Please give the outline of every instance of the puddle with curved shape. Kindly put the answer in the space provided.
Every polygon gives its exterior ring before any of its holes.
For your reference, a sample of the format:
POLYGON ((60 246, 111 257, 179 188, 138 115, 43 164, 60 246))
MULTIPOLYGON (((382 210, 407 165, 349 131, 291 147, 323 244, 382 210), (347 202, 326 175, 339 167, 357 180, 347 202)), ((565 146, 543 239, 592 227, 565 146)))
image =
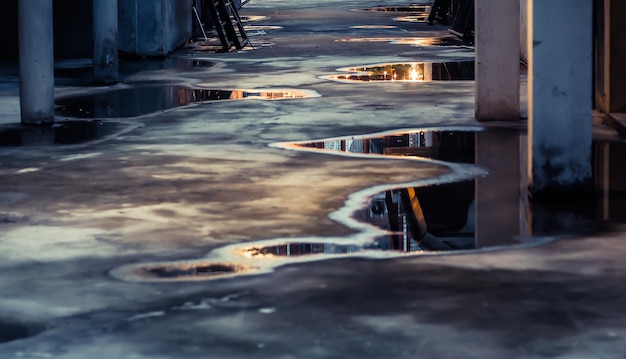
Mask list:
POLYGON ((30 337, 35 336, 44 331, 44 327, 40 325, 28 324, 0 318, 0 344, 17 340, 24 339, 30 337))
MULTIPOLYGON (((226 276, 266 273, 281 265, 347 257, 388 258, 410 255, 438 255, 446 253, 497 250, 503 248, 523 248, 545 244, 557 238, 594 232, 613 222, 626 223, 626 190, 610 179, 626 176, 626 142, 594 142, 595 186, 598 196, 594 198, 580 197, 566 203, 532 203, 526 194, 526 134, 515 130, 450 127, 333 138, 315 141, 276 143, 271 147, 354 157, 383 157, 398 160, 435 162, 449 167, 451 171, 439 177, 403 184, 377 186, 356 192, 349 196, 343 207, 330 214, 330 218, 354 230, 356 234, 340 237, 282 238, 225 246, 212 251, 204 258, 192 261, 136 264, 120 267, 110 273, 117 278, 132 281, 159 281, 163 279, 137 275, 156 266, 205 266, 214 263, 227 263, 233 266, 242 266, 240 271, 205 277, 199 279, 214 279, 226 276)), ((184 275, 177 280, 188 280, 184 275)))
POLYGON ((428 15, 430 12, 431 7, 430 4, 413 4, 409 5, 385 6, 379 6, 370 8, 360 9, 354 9, 354 11, 359 11, 380 12, 400 12, 421 13, 425 13, 428 15))
POLYGON ((409 37, 366 37, 356 38, 352 37, 350 38, 345 38, 335 41, 346 42, 355 42, 359 43, 378 42, 387 42, 391 44, 408 45, 419 47, 437 46, 440 47, 450 47, 454 46, 459 47, 467 47, 471 44, 460 38, 456 37, 419 37, 415 38, 409 37))
POLYGON ((475 66, 474 61, 458 61, 454 62, 421 62, 399 63, 379 64, 356 67, 341 68, 336 71, 343 73, 321 76, 326 79, 341 82, 352 83, 357 82, 420 82, 443 81, 465 81, 474 80, 474 70, 475 66))
POLYGON ((398 17, 393 18, 394 21, 402 22, 419 23, 427 22, 428 14, 419 14, 417 15, 410 15, 398 17))
POLYGON ((140 126, 139 124, 127 122, 108 122, 96 120, 68 120, 56 122, 49 126, 42 126, 42 127, 14 125, 0 127, 0 146, 38 146, 61 145, 77 145, 97 142, 113 138, 128 132, 140 126))
POLYGON ((143 116, 194 104, 214 102, 228 100, 277 100, 300 99, 320 96, 314 91, 291 89, 251 89, 215 90, 168 85, 170 86, 143 86, 114 90, 86 95, 69 96, 56 99, 56 115, 80 118, 127 118, 143 116))
POLYGON ((186 280, 201 280, 217 276, 231 275, 254 269, 248 266, 228 263, 210 262, 208 263, 177 263, 151 264, 139 267, 135 270, 134 275, 147 279, 156 279, 164 281, 185 279, 186 280))
POLYGON ((357 25, 355 26, 350 26, 350 28, 355 29, 365 29, 369 30, 386 29, 394 29, 398 28, 396 26, 386 25, 357 25))

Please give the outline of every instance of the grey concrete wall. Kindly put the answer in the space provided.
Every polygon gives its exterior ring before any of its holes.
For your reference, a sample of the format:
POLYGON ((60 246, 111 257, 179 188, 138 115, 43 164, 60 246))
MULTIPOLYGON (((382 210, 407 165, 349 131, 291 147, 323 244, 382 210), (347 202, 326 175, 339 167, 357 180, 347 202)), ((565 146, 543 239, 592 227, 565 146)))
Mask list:
POLYGON ((119 49, 128 55, 155 56, 164 56, 176 49, 191 37, 192 25, 192 14, 191 10, 192 0, 134 0, 119 2, 119 49))

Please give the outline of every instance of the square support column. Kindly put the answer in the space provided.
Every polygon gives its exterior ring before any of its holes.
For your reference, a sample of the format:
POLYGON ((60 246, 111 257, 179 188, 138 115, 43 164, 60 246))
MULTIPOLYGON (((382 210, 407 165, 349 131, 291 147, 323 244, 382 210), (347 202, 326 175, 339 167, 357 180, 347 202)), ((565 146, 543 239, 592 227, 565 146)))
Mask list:
POLYGON ((18 1, 19 43, 20 91, 21 124, 26 125, 42 125, 51 124, 54 120, 54 60, 53 37, 53 15, 52 0, 22 0, 18 1))
POLYGON ((119 74, 118 47, 118 0, 93 0, 93 29, 94 35, 93 58, 93 80, 97 83, 114 83, 118 82, 119 74))
POLYGON ((476 54, 476 83, 475 116, 478 121, 501 120, 520 120, 520 5, 519 0, 475 0, 476 54))
POLYGON ((534 195, 559 193, 590 188, 592 176, 591 166, 592 132, 592 0, 529 0, 529 6, 529 158, 529 172, 530 190, 534 195))

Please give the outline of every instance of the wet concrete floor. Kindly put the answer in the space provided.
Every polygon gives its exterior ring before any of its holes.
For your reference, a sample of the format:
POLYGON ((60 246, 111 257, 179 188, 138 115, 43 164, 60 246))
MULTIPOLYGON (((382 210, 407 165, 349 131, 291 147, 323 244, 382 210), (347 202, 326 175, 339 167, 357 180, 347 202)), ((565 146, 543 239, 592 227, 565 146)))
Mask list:
MULTIPOLYGON (((92 86, 85 74, 58 73, 56 99, 61 101, 146 88, 233 89, 314 91, 318 96, 277 101, 212 101, 145 112, 129 121, 118 111, 105 112, 94 120, 70 111, 57 119, 85 124, 130 124, 132 129, 76 145, 2 146, 0 154, 0 358, 438 358, 625 358, 626 321, 620 313, 626 305, 626 244, 623 190, 624 141, 597 119, 595 126, 596 195, 538 208, 530 206, 524 191, 524 124, 488 124, 507 131, 487 131, 474 121, 473 81, 337 82, 323 78, 339 69, 375 64, 454 63, 474 60, 472 47, 437 42, 450 36, 445 27, 393 20, 399 14, 385 11, 353 11, 373 7, 369 2, 251 0, 240 12, 252 20, 246 25, 267 27, 250 38, 256 49, 218 54, 195 42, 171 56, 210 62, 211 66, 140 65, 123 72, 120 85, 109 87, 92 86), (440 245, 459 245, 459 250, 441 250, 440 245), (481 131, 459 134, 458 130, 481 127, 481 131)), ((0 124, 9 128, 20 122, 15 64, 5 64, 0 89, 0 124)), ((395 7, 407 5, 384 0, 375 6, 395 7)), ((156 96, 146 96, 145 107, 154 106, 156 96)))

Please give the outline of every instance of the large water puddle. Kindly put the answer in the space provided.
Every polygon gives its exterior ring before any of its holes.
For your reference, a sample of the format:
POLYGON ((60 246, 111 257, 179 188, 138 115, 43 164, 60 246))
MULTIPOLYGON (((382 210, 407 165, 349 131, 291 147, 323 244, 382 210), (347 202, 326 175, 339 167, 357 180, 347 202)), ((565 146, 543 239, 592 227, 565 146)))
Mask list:
POLYGON ((139 124, 128 122, 110 122, 95 120, 69 120, 57 122, 49 126, 30 126, 12 125, 0 127, 0 146, 40 146, 63 145, 79 145, 89 143, 93 143, 114 138, 137 128, 139 124))
POLYGON ((354 11, 364 11, 384 13, 391 13, 395 14, 399 13, 403 14, 402 16, 394 17, 393 20, 403 22, 410 22, 414 23, 419 22, 426 22, 428 16, 431 10, 431 4, 411 4, 409 5, 383 6, 378 6, 370 8, 360 9, 354 9, 354 11))
POLYGON ((169 85, 171 86, 143 86, 119 89, 85 95, 80 95, 58 98, 55 102, 57 115, 78 118, 127 118, 143 116, 194 104, 222 101, 245 100, 284 100, 320 97, 316 92, 312 91, 285 88, 277 89, 232 89, 216 90, 169 85))
POLYGON ((445 36, 443 37, 357 37, 343 38, 335 41, 344 42, 366 43, 375 42, 386 42, 390 44, 407 45, 418 47, 428 47, 432 46, 441 47, 461 47, 470 48, 471 43, 469 43, 463 39, 456 37, 445 36))
POLYGON ((12 341, 23 339, 34 336, 40 333, 45 329, 42 325, 36 324, 29 324, 0 318, 0 344, 12 341))
POLYGON ((425 13, 427 16, 430 12, 431 8, 430 4, 409 4, 411 5, 406 5, 378 6, 370 8, 360 9, 356 9, 353 11, 360 11, 381 12, 390 12, 397 13, 395 12, 418 13, 425 13))
POLYGON ((269 272, 280 265, 354 256, 372 258, 385 258, 412 255, 439 255, 449 253, 494 250, 516 247, 522 248, 545 244, 557 238, 596 232, 610 222, 626 222, 626 188, 619 179, 626 175, 626 142, 594 142, 595 197, 582 196, 566 203, 533 203, 527 196, 526 165, 526 134, 515 130, 501 130, 478 128, 455 128, 449 127, 334 138, 315 141, 279 143, 272 146, 290 150, 359 157, 387 158, 402 161, 424 161, 449 167, 450 172, 435 178, 402 184, 378 186, 353 193, 341 208, 329 215, 332 219, 354 230, 355 234, 341 237, 279 238, 272 240, 230 245, 212 251, 204 258, 198 260, 130 265, 115 269, 112 274, 121 279, 135 281, 201 280, 269 272), (201 269, 213 266, 224 268, 226 262, 231 269, 207 274, 201 269))
POLYGON ((400 63, 378 64, 354 67, 341 68, 337 70, 341 74, 335 74, 323 76, 323 78, 335 81, 352 83, 357 82, 420 82, 443 81, 467 81, 474 80, 474 72, 475 66, 474 61, 457 61, 455 62, 420 62, 400 63))

